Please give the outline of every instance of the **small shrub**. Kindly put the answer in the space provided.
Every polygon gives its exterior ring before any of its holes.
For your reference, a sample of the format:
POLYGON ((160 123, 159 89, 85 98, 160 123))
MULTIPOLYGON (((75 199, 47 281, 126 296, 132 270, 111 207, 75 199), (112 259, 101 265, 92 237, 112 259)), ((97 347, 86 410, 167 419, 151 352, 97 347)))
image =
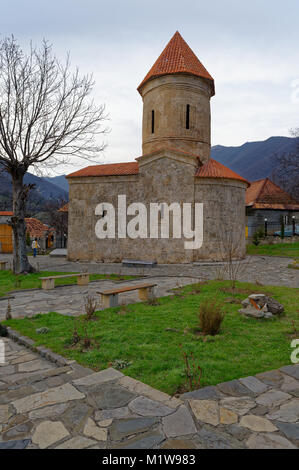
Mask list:
POLYGON ((88 295, 84 297, 84 306, 85 310, 86 318, 87 321, 92 319, 94 316, 94 314, 98 307, 98 304, 94 297, 90 295, 88 295))
POLYGON ((109 363, 109 367, 112 367, 118 370, 121 370, 126 368, 133 364, 131 363, 133 362, 121 359, 116 359, 111 363, 109 363))
POLYGON ((42 328, 37 328, 36 331, 37 334, 46 334, 50 332, 50 329, 46 327, 40 327, 42 328))
POLYGON ((11 310, 10 300, 8 300, 8 303, 6 313, 6 320, 8 320, 12 319, 11 310))
POLYGON ((258 246, 260 243, 260 239, 261 241, 262 237, 263 239, 265 234, 263 228, 261 227, 259 227, 254 233, 253 235, 252 242, 255 246, 258 246))
POLYGON ((184 351, 183 350, 181 343, 180 345, 180 349, 181 347, 184 363, 185 364, 184 375, 186 380, 185 384, 190 392, 199 388, 200 388, 200 383, 202 374, 202 370, 200 366, 196 364, 196 362, 193 353, 189 353, 189 354, 184 351))
POLYGON ((225 315, 221 311, 219 306, 215 302, 209 301, 205 301, 200 304, 198 319, 199 317, 199 325, 200 329, 204 335, 209 335, 213 336, 219 333, 221 325, 225 315))

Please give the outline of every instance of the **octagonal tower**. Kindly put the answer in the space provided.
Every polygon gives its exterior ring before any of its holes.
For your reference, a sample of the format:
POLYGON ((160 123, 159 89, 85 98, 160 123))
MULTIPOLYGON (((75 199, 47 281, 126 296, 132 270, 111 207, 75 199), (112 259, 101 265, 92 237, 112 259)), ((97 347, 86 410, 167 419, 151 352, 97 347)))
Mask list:
POLYGON ((210 137, 210 99, 215 93, 214 80, 178 32, 176 32, 142 82, 137 88, 143 99, 143 116, 142 149, 144 155, 159 149, 166 148, 179 150, 199 156, 202 163, 206 163, 210 157, 211 142, 210 137))

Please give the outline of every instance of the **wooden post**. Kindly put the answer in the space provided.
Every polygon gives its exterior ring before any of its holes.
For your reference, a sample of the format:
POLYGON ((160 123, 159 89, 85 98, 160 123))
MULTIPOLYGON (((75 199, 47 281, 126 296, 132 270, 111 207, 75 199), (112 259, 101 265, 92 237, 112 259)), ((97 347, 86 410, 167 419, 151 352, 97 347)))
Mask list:
POLYGON ((88 273, 84 273, 77 276, 77 284, 80 285, 88 285, 89 281, 89 275, 88 273))
POLYGON ((140 288, 139 290, 138 288, 138 293, 139 299, 143 301, 147 301, 149 298, 149 288, 140 288))
POLYGON ((42 289, 46 290, 50 290, 54 289, 55 285, 55 279, 42 279, 42 289))

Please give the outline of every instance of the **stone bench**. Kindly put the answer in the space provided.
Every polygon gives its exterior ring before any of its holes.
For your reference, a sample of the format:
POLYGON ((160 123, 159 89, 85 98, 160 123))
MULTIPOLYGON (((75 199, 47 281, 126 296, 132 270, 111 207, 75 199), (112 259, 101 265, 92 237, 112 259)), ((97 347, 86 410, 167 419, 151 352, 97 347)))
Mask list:
POLYGON ((135 260, 123 259, 122 261, 122 265, 128 267, 148 267, 152 268, 158 265, 156 261, 149 261, 135 260))
POLYGON ((55 285, 55 281, 56 279, 60 279, 72 277, 77 277, 77 284, 80 285, 87 285, 89 282, 89 273, 76 273, 72 274, 60 275, 44 277, 39 278, 42 282, 42 289, 47 290, 49 290, 54 289, 55 285))
POLYGON ((6 261, 0 261, 0 270, 6 270, 6 266, 8 262, 6 261))
POLYGON ((111 289, 103 291, 97 291, 101 296, 102 307, 107 308, 114 307, 118 306, 118 294, 124 293, 136 290, 138 290, 139 300, 146 301, 154 297, 154 287, 158 284, 143 283, 145 284, 140 284, 121 288, 111 289))

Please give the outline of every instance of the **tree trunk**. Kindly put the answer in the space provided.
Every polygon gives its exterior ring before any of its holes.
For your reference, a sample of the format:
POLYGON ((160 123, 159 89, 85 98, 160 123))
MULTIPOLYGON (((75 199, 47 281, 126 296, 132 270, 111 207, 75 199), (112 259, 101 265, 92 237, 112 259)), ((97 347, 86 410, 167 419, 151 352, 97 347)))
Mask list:
POLYGON ((12 226, 14 239, 13 246, 13 270, 14 274, 34 272, 35 270, 30 264, 27 257, 26 236, 26 229, 25 216, 26 202, 30 187, 26 186, 23 182, 25 171, 19 168, 13 170, 11 174, 12 178, 13 204, 12 226))

